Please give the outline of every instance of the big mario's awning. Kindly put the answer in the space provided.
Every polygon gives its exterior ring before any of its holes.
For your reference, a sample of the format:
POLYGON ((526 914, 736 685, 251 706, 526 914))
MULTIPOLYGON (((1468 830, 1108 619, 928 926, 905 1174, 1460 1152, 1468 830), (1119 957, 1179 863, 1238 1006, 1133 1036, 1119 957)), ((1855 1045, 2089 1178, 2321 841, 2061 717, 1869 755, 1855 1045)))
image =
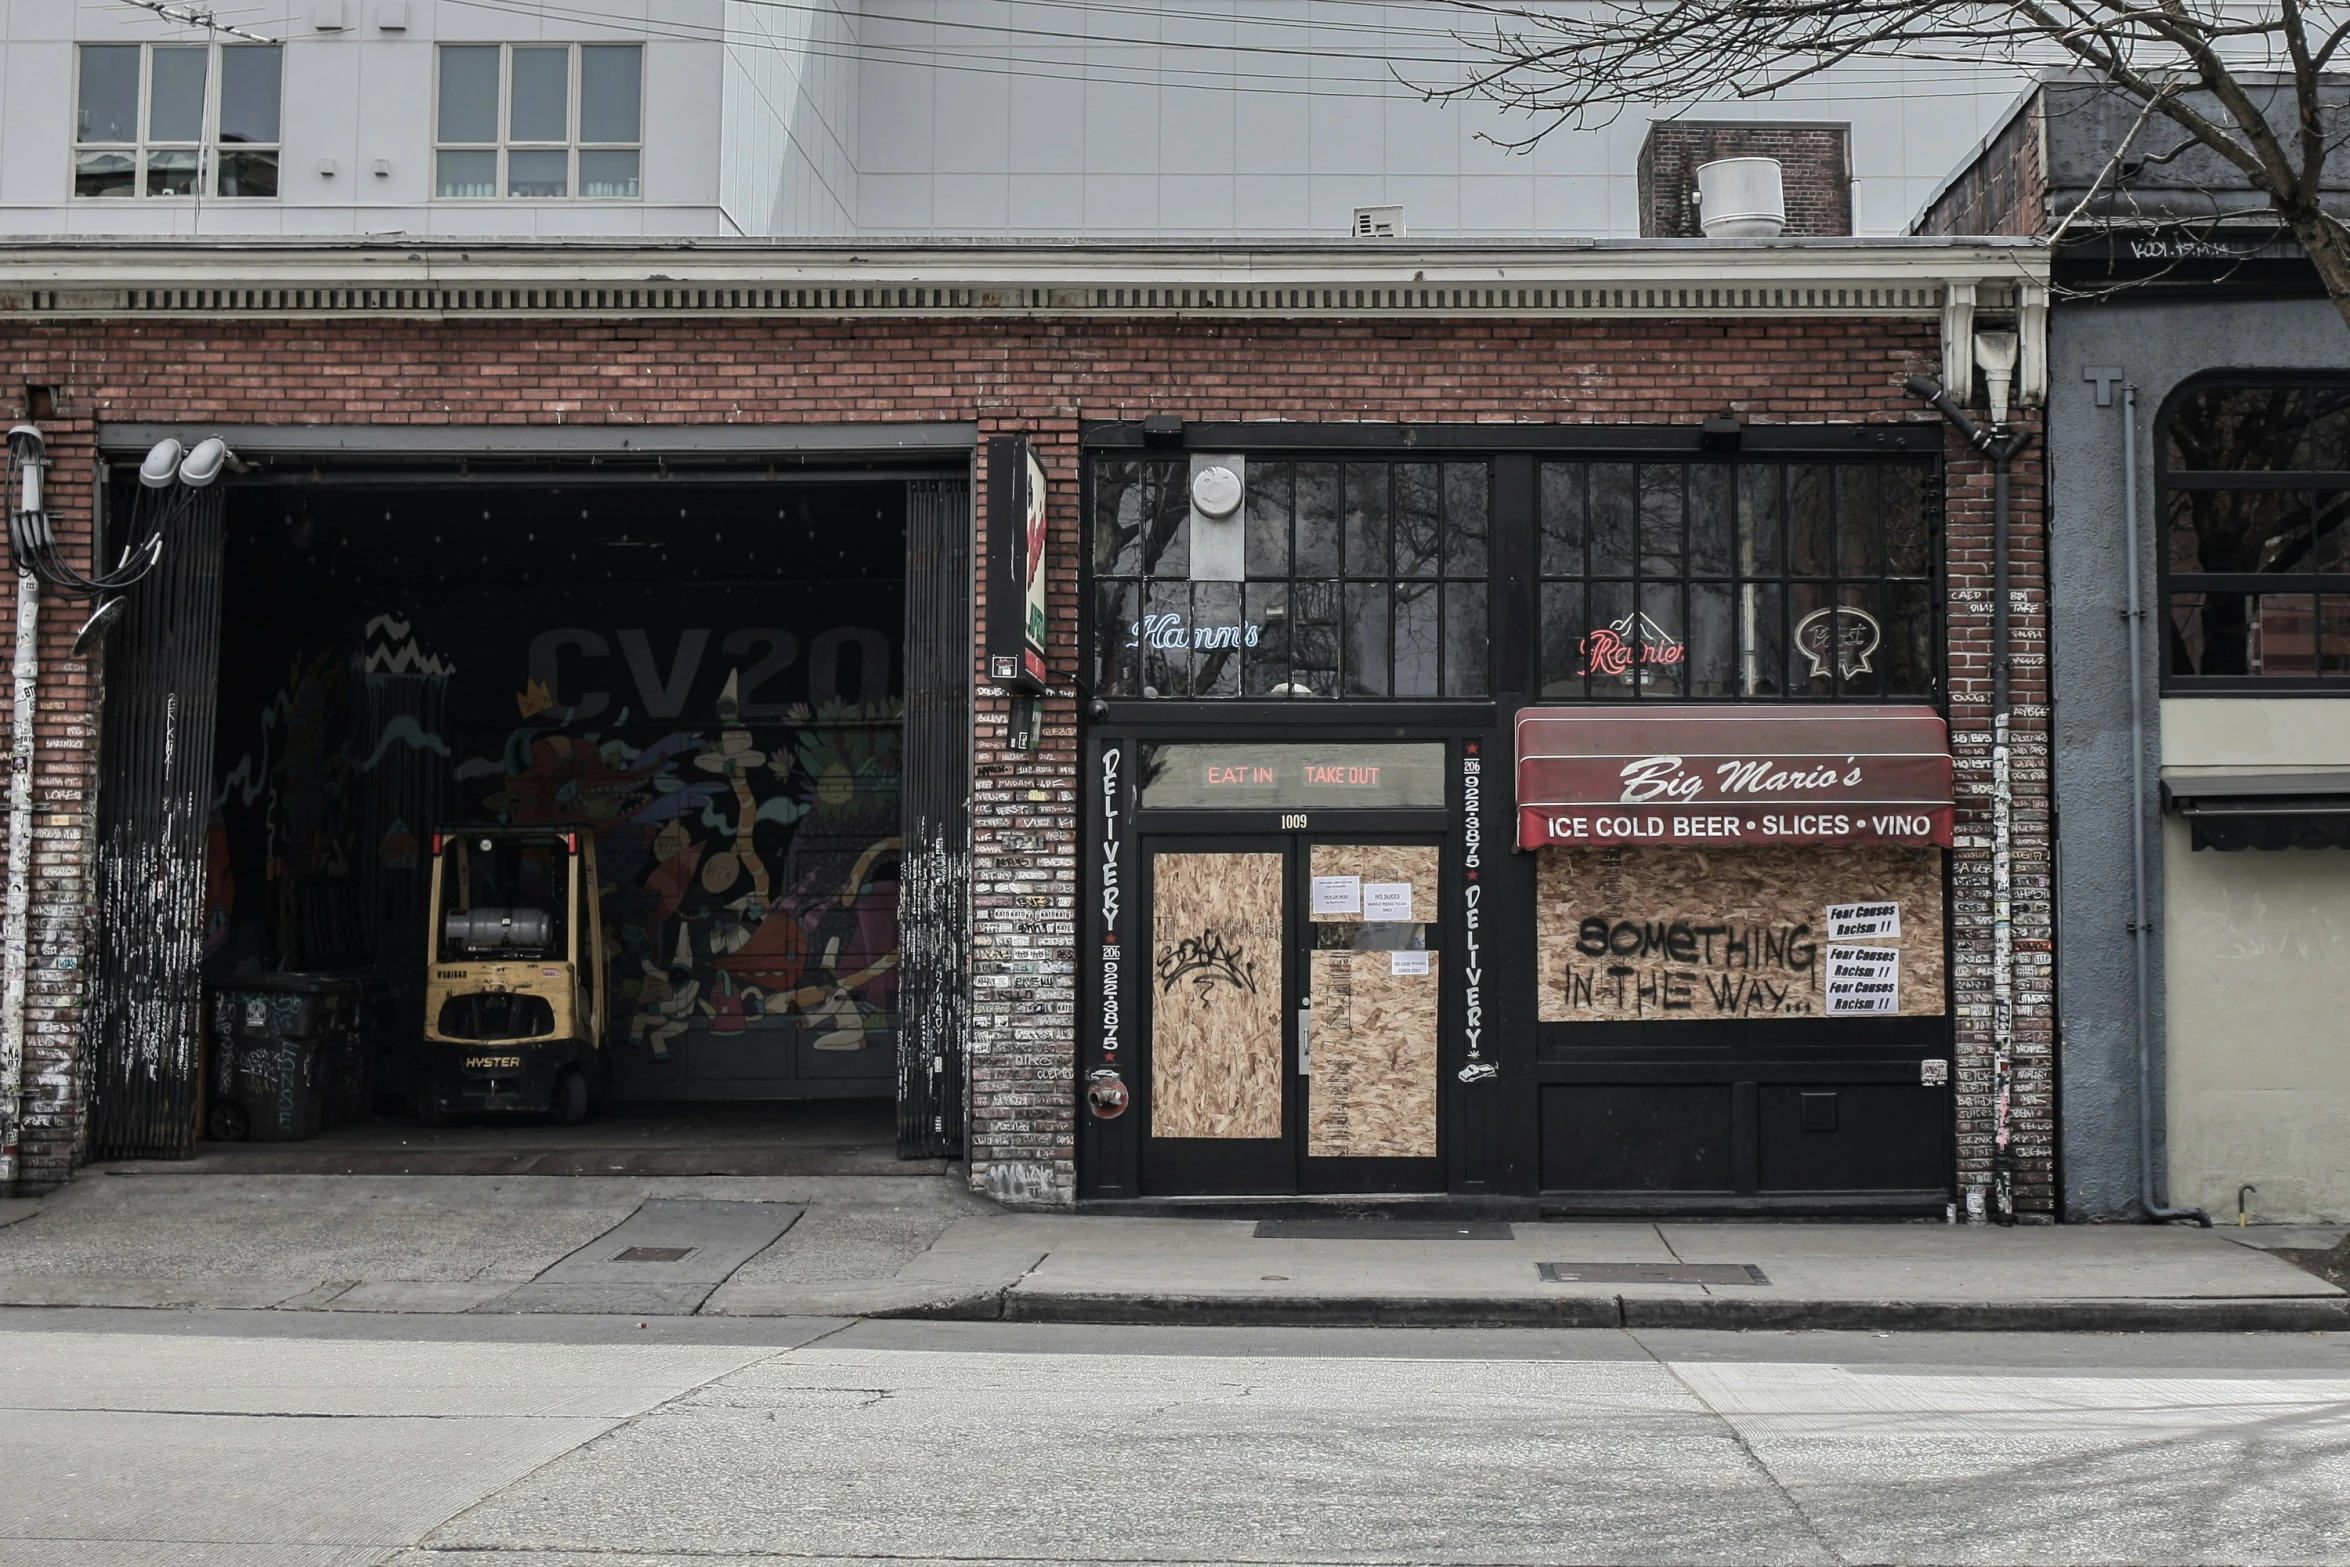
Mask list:
POLYGON ((1529 708, 1518 715, 1516 734, 1519 846, 1644 844, 1722 848, 1766 844, 1888 844, 1949 846, 1953 836, 1953 775, 1946 723, 1935 710, 1920 706, 1657 706, 1632 709, 1529 708))

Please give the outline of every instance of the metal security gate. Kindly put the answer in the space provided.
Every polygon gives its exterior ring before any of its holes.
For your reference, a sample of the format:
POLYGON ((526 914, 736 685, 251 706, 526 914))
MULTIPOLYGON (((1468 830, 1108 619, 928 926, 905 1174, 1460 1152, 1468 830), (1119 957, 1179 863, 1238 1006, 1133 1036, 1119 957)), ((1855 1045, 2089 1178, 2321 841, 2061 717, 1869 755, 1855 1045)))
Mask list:
POLYGON ((970 487, 960 478, 912 481, 908 488, 901 910, 901 1019, 899 1035, 898 1145, 901 1158, 956 1157, 963 1148, 963 1046, 969 1020, 965 970, 969 928, 970 624, 970 487))
POLYGON ((128 594, 128 605, 106 651, 97 880, 100 920, 88 1037, 94 1046, 91 1158, 189 1157, 195 1132, 206 855, 215 733, 223 548, 223 493, 217 486, 200 493, 183 520, 171 527, 157 570, 128 594))

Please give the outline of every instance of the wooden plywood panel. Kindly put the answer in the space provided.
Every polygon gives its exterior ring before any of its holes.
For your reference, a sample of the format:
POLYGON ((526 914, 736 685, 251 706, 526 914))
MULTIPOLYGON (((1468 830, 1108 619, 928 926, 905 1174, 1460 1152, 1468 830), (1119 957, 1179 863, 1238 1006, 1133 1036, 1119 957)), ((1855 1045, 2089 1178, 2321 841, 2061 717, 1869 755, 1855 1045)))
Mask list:
POLYGON ((1152 1134, 1164 1138, 1280 1138, 1285 1048, 1282 1021, 1283 858, 1282 854, 1158 854, 1153 861, 1152 1134))
MULTIPOLYGON (((1439 851, 1435 845, 1373 845, 1315 844, 1310 851, 1312 877, 1353 876, 1366 883, 1409 883, 1413 890, 1413 922, 1429 923, 1438 920, 1437 894, 1439 851)), ((1358 914, 1312 914, 1315 922, 1355 922, 1362 917, 1358 914)))
POLYGON ((1846 847, 1749 847, 1715 851, 1675 848, 1550 848, 1539 851, 1537 911, 1541 1018, 1545 1022, 1682 1021, 1822 1015, 1829 906, 1882 900, 1899 904, 1901 936, 1862 943, 1899 949, 1899 1016, 1939 1016, 1946 1012, 1942 850, 1875 845, 1846 847))
POLYGON ((1383 951, 1317 950, 1311 954, 1312 1011, 1311 1076, 1308 1085, 1308 1154, 1317 1157, 1434 1157, 1436 1151, 1438 961, 1430 952, 1427 974, 1393 974, 1395 954, 1383 951))

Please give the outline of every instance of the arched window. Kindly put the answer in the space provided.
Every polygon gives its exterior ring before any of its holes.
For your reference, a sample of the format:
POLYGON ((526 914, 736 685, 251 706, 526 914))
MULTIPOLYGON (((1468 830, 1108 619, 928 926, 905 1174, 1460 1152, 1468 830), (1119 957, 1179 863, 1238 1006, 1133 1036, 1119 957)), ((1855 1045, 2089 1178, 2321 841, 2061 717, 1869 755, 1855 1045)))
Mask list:
POLYGON ((2166 689, 2350 690, 2350 379, 2276 376, 2211 378, 2193 383, 2171 397, 2157 425, 2158 505, 2161 517, 2166 689))

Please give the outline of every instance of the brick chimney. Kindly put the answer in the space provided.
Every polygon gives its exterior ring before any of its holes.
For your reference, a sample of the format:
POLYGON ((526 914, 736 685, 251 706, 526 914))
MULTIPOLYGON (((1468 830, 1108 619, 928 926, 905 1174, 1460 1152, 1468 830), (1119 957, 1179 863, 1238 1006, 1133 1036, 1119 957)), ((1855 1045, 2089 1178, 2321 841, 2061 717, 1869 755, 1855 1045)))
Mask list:
POLYGON ((1654 120, 1640 152, 1637 169, 1642 238, 1703 238, 1697 201, 1697 169, 1700 164, 1731 157, 1769 157, 1781 162, 1786 204, 1786 236, 1831 236, 1852 234, 1850 128, 1847 123, 1654 120))

